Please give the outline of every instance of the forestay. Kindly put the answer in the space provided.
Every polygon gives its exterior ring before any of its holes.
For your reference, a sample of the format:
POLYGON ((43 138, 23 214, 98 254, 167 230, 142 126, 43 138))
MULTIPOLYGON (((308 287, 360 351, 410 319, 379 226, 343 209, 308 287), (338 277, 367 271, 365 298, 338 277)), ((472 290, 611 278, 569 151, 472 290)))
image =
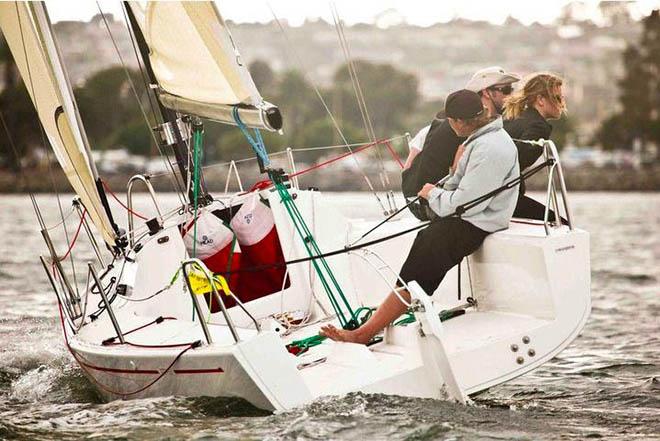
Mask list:
POLYGON ((148 2, 143 6, 141 2, 129 2, 149 49, 149 60, 160 89, 159 97, 163 105, 172 109, 232 123, 231 107, 239 105, 243 109, 253 109, 250 116, 240 118, 249 126, 279 129, 269 122, 271 112, 277 109, 263 100, 241 58, 224 21, 213 2, 148 2))
POLYGON ((115 245, 115 232, 102 205, 95 181, 96 173, 94 164, 90 159, 88 143, 62 62, 52 32, 49 19, 42 2, 0 2, 0 26, 35 107, 42 125, 57 159, 76 193, 86 208, 91 219, 109 245, 115 245))

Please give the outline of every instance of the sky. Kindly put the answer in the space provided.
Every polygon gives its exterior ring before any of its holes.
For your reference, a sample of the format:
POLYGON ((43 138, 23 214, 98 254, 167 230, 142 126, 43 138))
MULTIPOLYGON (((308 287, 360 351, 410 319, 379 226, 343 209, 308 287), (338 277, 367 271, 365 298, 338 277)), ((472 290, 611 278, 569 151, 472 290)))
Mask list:
MULTIPOLYGON (((427 26, 440 22, 446 22, 454 18, 488 21, 495 24, 502 24, 509 15, 526 24, 537 22, 547 24, 552 22, 560 16, 562 8, 569 0, 405 0, 333 0, 341 18, 349 25, 357 23, 376 23, 376 18, 380 16, 379 24, 384 26, 397 22, 399 17, 409 24, 427 26)), ((331 23, 330 0, 217 0, 223 18, 237 22, 267 22, 273 20, 273 11, 279 20, 287 20, 290 25, 299 26, 307 19, 322 18, 331 23)), ((97 4, 94 0, 47 0, 46 4, 52 21, 71 20, 88 20, 99 11, 97 4)), ((655 8, 660 8, 660 0, 639 0, 631 2, 630 9, 633 17, 640 18, 647 15, 655 8)), ((584 0, 583 18, 589 18, 597 22, 600 18, 597 7, 599 0, 584 0)), ((121 16, 120 2, 112 0, 100 0, 99 4, 103 11, 113 13, 117 18, 121 16)))

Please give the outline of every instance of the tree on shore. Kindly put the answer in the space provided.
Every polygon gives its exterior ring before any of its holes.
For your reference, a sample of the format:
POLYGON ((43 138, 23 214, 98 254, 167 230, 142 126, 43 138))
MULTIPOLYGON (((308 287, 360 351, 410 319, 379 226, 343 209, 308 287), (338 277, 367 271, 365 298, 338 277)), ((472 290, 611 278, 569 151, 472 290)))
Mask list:
POLYGON ((638 44, 629 45, 622 55, 625 72, 623 77, 619 82, 621 112, 614 114, 603 122, 595 137, 595 141, 606 149, 615 149, 619 148, 632 149, 635 144, 639 145, 643 153, 652 144, 660 147, 660 10, 654 10, 650 15, 642 20, 643 28, 638 44))
MULTIPOLYGON (((135 154, 149 154, 151 150, 151 136, 130 84, 123 67, 113 67, 98 72, 87 79, 83 85, 74 89, 75 95, 86 132, 94 149, 102 149, 123 147, 135 154)), ((129 74, 132 82, 140 94, 142 81, 138 72, 129 70, 129 74)), ((146 103, 142 103, 148 115, 150 109, 146 103)))
POLYGON ((7 42, 0 33, 0 63, 2 67, 2 74, 1 78, 3 88, 0 94, 0 110, 7 127, 0 127, 0 165, 4 165, 16 171, 25 160, 31 158, 34 148, 43 142, 37 115, 27 91, 26 87, 21 79, 7 42), (17 158, 10 143, 15 146, 18 156, 17 158))
MULTIPOLYGON (((357 59, 354 63, 365 101, 368 113, 377 137, 388 137, 394 134, 402 133, 409 129, 406 124, 406 120, 410 114, 416 107, 419 100, 418 89, 418 80, 414 75, 404 72, 389 64, 379 64, 357 59)), ((340 95, 342 105, 341 117, 343 121, 349 121, 355 126, 361 128, 364 134, 364 139, 368 139, 361 114, 358 105, 348 66, 344 65, 335 72, 333 87, 336 93, 340 95)))

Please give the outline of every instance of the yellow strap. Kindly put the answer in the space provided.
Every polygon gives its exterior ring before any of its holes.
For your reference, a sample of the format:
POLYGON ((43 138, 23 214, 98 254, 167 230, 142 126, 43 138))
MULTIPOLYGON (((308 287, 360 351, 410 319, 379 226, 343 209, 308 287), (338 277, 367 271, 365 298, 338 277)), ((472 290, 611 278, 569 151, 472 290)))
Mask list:
MULTIPOLYGON (((202 295, 211 292, 212 288, 208 279, 203 272, 193 270, 188 273, 188 277, 192 291, 197 295, 202 295)), ((224 292, 228 296, 232 294, 224 277, 220 275, 214 275, 213 282, 216 290, 224 292)))

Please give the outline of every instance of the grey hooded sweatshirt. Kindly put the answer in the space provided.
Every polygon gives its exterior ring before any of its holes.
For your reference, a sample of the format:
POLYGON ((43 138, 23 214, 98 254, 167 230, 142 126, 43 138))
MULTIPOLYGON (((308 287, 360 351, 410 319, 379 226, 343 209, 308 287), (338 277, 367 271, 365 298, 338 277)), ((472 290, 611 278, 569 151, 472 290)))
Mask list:
MULTIPOLYGON (((504 131, 501 116, 473 132, 466 140, 464 153, 457 165, 455 172, 442 188, 433 188, 429 194, 429 207, 440 216, 450 215, 460 206, 494 190, 519 176, 519 167, 517 157, 517 148, 509 135, 504 131)), ((465 212, 460 218, 485 231, 493 232, 507 228, 515 208, 518 195, 518 185, 503 191, 465 212)))

